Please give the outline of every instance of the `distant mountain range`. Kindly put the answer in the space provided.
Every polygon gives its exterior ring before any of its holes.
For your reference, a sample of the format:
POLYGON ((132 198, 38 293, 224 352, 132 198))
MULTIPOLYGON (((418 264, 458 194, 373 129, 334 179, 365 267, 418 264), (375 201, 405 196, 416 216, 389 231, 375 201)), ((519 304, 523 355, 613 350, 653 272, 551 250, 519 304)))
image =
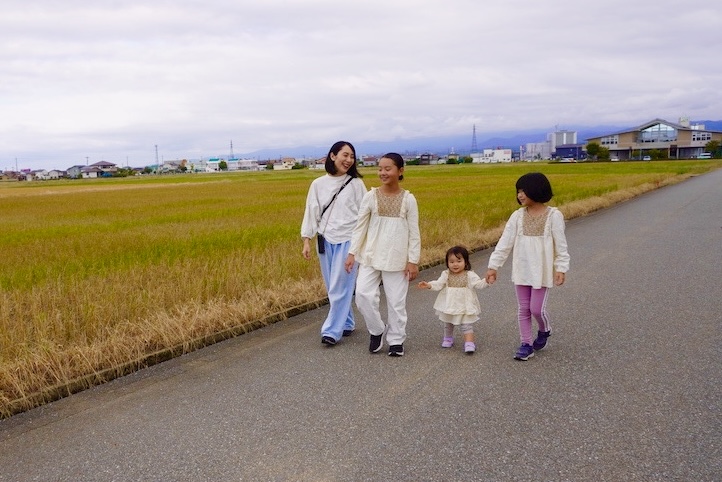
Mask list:
MULTIPOLYGON (((381 155, 390 151, 398 152, 402 154, 415 154, 430 153, 443 155, 453 151, 459 154, 470 153, 473 134, 471 128, 469 133, 463 135, 398 139, 390 141, 357 141, 349 139, 354 145, 359 156, 366 155, 381 155)), ((553 132, 554 128, 545 130, 540 129, 519 131, 508 131, 485 133, 476 132, 477 146, 479 150, 491 148, 509 148, 517 152, 520 146, 530 143, 545 142, 548 133, 553 132)), ((263 149, 236 155, 240 158, 275 159, 283 157, 310 158, 317 158, 327 155, 329 146, 308 146, 285 148, 263 149)), ((633 129, 638 125, 624 126, 605 125, 603 126, 567 126, 564 130, 577 132, 578 143, 585 143, 586 139, 633 129)), ((722 131, 722 120, 713 121, 709 120, 692 121, 692 124, 703 124, 707 130, 722 131)))

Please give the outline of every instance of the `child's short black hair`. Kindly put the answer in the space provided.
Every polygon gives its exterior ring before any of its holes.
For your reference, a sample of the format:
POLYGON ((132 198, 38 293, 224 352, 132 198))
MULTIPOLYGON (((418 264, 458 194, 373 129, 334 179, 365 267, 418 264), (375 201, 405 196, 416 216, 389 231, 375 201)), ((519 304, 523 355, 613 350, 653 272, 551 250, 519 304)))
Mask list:
POLYGON ((545 203, 551 200, 553 196, 552 188, 549 181, 545 175, 539 172, 533 172, 522 175, 516 182, 516 192, 523 191, 527 198, 539 203, 545 203))
POLYGON ((450 255, 453 255, 457 257, 462 257, 465 263, 465 267, 464 269, 468 271, 471 270, 471 266, 469 258, 469 253, 467 249, 462 246, 458 245, 454 246, 447 251, 445 259, 447 268, 449 268, 448 260, 450 255))

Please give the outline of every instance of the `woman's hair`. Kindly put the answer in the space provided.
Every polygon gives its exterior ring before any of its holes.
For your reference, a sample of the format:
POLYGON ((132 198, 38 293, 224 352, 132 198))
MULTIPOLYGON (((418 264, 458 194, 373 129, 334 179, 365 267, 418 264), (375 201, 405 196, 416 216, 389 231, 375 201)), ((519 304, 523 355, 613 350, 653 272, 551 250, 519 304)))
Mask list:
MULTIPOLYGON (((394 152, 390 152, 380 157, 383 158, 387 158, 393 161, 397 168, 399 169, 403 169, 404 167, 404 162, 403 157, 399 154, 394 152)), ((399 175, 399 180, 403 180, 403 174, 399 175)))
MULTIPOLYGON (((332 175, 337 175, 337 169, 333 160, 331 157, 332 155, 336 156, 344 146, 348 146, 353 153, 354 161, 356 160, 356 154, 354 146, 350 142, 344 141, 338 141, 332 145, 327 155, 325 163, 325 171, 332 175)), ((355 161, 346 173, 353 178, 359 178, 363 177, 358 171, 356 162, 355 161)))
MULTIPOLYGON (((538 203, 547 203, 553 196, 552 188, 549 181, 544 174, 537 172, 533 172, 522 175, 516 182, 516 190, 517 194, 521 189, 528 198, 538 203)), ((521 204, 518 199, 517 197, 517 201, 521 204)))
POLYGON ((469 253, 467 249, 462 246, 458 245, 449 249, 446 253, 446 265, 449 269, 449 263, 448 261, 450 256, 453 255, 457 257, 462 257, 465 263, 465 267, 464 269, 468 271, 471 270, 471 266, 469 258, 469 253))

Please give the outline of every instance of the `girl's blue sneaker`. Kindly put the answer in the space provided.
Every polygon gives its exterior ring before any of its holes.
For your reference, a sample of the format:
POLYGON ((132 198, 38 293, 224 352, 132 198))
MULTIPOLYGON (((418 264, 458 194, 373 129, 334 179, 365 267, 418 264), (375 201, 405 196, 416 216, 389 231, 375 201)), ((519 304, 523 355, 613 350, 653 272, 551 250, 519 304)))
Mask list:
POLYGON ((532 346, 528 344, 524 343, 520 346, 514 357, 515 359, 525 361, 534 356, 534 350, 532 346))
POLYGON ((543 331, 538 331, 538 337, 533 342, 532 346, 535 351, 538 351, 542 349, 546 346, 548 337, 551 335, 551 331, 541 332, 543 331))

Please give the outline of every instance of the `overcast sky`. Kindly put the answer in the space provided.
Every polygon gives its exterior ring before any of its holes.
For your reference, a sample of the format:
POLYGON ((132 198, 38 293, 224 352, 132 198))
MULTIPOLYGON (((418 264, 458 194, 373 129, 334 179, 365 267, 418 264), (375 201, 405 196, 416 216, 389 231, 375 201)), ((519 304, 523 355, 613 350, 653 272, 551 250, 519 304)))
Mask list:
POLYGON ((142 0, 3 0, 0 16, 0 170, 19 168, 62 168, 104 160, 134 167, 154 163, 156 145, 161 159, 227 156, 231 140, 236 155, 258 149, 304 145, 329 146, 338 139, 360 142, 472 133, 473 124, 479 133, 588 125, 636 125, 658 117, 677 122, 682 115, 694 120, 722 120, 722 9, 713 1, 641 0, 556 1, 520 0, 142 0))

